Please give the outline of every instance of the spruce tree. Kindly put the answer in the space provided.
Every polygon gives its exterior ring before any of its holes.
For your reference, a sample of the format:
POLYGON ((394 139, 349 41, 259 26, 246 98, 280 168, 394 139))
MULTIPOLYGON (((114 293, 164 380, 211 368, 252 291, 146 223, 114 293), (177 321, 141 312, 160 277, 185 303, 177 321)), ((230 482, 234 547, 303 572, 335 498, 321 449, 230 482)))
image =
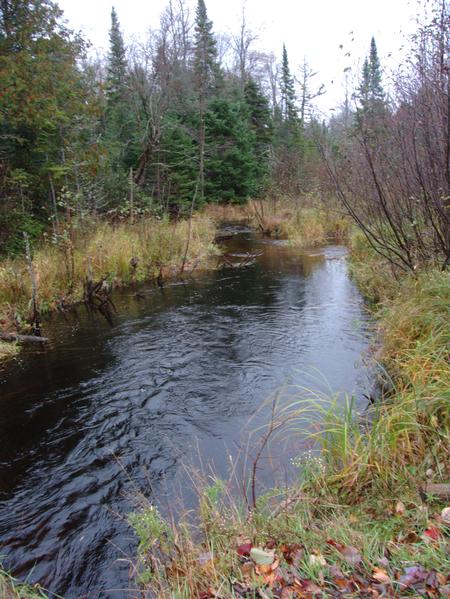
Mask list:
POLYGON ((250 77, 247 81, 244 88, 244 97, 249 112, 250 126, 255 135, 254 152, 257 158, 259 175, 262 183, 262 179, 267 175, 270 150, 273 139, 273 123, 269 103, 261 88, 255 80, 250 77))
POLYGON ((212 99, 205 117, 206 131, 208 138, 208 152, 205 162, 205 171, 207 175, 205 183, 205 188, 209 199, 217 201, 244 201, 257 193, 261 184, 261 175, 259 161, 255 152, 256 136, 250 125, 249 112, 247 105, 240 99, 221 98, 212 99))
POLYGON ((217 60, 217 47, 213 32, 213 26, 212 21, 208 18, 206 6, 204 0, 198 0, 196 11, 195 28, 194 57, 194 66, 196 85, 198 94, 206 97, 212 95, 219 81, 220 75, 220 69, 217 60))
POLYGON ((361 81, 358 90, 357 96, 360 106, 360 113, 371 114, 383 109, 385 104, 385 96, 382 84, 381 68, 375 40, 373 36, 371 40, 369 57, 365 58, 361 74, 361 81))
POLYGON ((281 80, 282 117, 284 121, 292 123, 298 120, 298 112, 296 106, 296 97, 294 83, 290 70, 288 56, 286 47, 283 43, 282 67, 281 80))
POLYGON ((128 185, 126 178, 130 167, 134 166, 137 156, 136 144, 138 139, 135 129, 134 116, 130 107, 132 99, 129 83, 125 46, 117 14, 113 6, 111 13, 111 26, 109 34, 110 47, 108 52, 106 86, 106 128, 105 135, 108 153, 111 161, 112 172, 118 177, 112 183, 112 188, 121 196, 125 196, 125 190, 128 185))
POLYGON ((196 88, 198 98, 199 120, 199 154, 198 187, 200 201, 204 201, 205 185, 205 149, 206 143, 205 114, 208 100, 212 95, 218 84, 220 74, 220 70, 217 61, 217 48, 215 39, 213 33, 213 27, 212 22, 208 18, 206 6, 204 0, 198 0, 196 12, 195 29, 194 58, 194 68, 196 88))
POLYGON ((381 67, 378 55, 375 39, 373 36, 371 42, 369 60, 370 88, 370 96, 373 101, 378 102, 384 102, 384 93, 382 85, 381 67))
POLYGON ((108 104, 113 105, 124 99, 126 83, 127 63, 124 42, 117 14, 114 7, 112 7, 111 14, 111 28, 109 34, 109 41, 110 45, 108 55, 106 89, 108 104))

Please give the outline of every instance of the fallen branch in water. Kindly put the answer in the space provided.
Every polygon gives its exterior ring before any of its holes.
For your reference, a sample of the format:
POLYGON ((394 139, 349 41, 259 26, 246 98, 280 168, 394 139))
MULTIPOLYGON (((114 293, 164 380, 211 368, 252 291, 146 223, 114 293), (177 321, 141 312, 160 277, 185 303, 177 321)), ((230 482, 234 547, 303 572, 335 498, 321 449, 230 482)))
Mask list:
POLYGON ((4 333, 0 332, 0 340, 9 342, 30 343, 46 343, 49 341, 47 337, 44 337, 32 335, 23 335, 8 333, 4 333))

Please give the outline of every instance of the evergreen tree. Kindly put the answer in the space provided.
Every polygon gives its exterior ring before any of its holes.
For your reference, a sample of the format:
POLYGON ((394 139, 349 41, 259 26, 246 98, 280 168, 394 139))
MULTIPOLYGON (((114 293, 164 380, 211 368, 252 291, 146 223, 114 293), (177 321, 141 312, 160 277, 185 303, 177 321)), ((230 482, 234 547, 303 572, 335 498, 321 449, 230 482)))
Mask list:
POLYGON ((385 105, 385 96, 382 84, 381 68, 375 40, 373 36, 371 40, 369 57, 365 58, 361 74, 361 81, 357 92, 357 96, 360 106, 360 113, 372 114, 383 109, 385 105))
POLYGON ((212 21, 208 18, 206 6, 204 0, 198 0, 196 11, 194 53, 194 67, 196 86, 198 95, 204 98, 212 95, 218 85, 220 77, 220 68, 217 61, 217 45, 214 37, 212 21))
POLYGON ((218 84, 220 71, 217 61, 217 48, 215 39, 213 33, 213 26, 207 15, 207 10, 204 0, 198 0, 196 12, 195 29, 194 60, 194 68, 196 88, 198 97, 199 119, 199 154, 198 187, 200 201, 204 201, 205 189, 205 158, 206 138, 205 115, 208 100, 210 99, 218 84))
POLYGON ((241 101, 222 97, 213 99, 205 116, 206 131, 209 142, 208 151, 205 162, 206 179, 205 186, 208 198, 218 201, 244 201, 258 192, 261 182, 261 173, 259 169, 258 158, 255 152, 256 135, 250 126, 249 111, 245 103, 241 101))
POLYGON ((291 75, 287 51, 285 45, 283 44, 282 66, 281 79, 281 83, 282 117, 285 122, 294 123, 298 120, 298 112, 296 106, 296 98, 294 81, 291 75))
POLYGON ((370 96, 373 101, 377 101, 384 102, 384 93, 382 83, 381 67, 378 55, 375 39, 376 38, 372 37, 371 42, 369 58, 370 86, 370 96))
POLYGON ((255 146, 254 151, 257 158, 258 168, 261 179, 267 175, 270 150, 273 139, 273 124, 272 117, 268 100, 264 95, 260 87, 254 79, 250 77, 247 81, 244 88, 244 96, 249 112, 250 126, 255 134, 255 146))
POLYGON ((6 216, 11 210, 27 208, 38 214, 44 205, 47 209, 50 186, 58 190, 59 181, 70 176, 71 170, 68 162, 67 149, 78 134, 76 125, 87 111, 86 90, 77 62, 84 52, 84 41, 70 31, 61 20, 62 13, 56 5, 46 0, 6 0, 0 3, 0 76, 2 91, 0 95, 0 187, 3 198, 8 197, 6 216))
POLYGON ((106 144, 113 174, 112 190, 119 196, 124 196, 126 192, 128 171, 136 162, 138 151, 136 147, 138 138, 134 120, 134 115, 131 109, 132 98, 129 85, 128 70, 124 41, 116 11, 113 6, 111 13, 111 26, 109 34, 110 45, 108 54, 106 88, 106 144))
POLYGON ((112 7, 111 14, 111 28, 109 34, 109 41, 110 45, 108 55, 106 89, 108 104, 113 107, 119 102, 123 100, 125 96, 127 69, 126 53, 122 34, 117 14, 114 7, 112 7))

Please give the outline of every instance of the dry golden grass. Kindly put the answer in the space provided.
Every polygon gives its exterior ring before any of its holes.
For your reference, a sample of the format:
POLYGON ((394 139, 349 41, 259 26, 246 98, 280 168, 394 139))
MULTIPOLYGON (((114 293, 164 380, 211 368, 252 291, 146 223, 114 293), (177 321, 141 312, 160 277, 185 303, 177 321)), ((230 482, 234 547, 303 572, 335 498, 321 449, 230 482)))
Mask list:
POLYGON ((306 196, 296 199, 288 198, 284 199, 250 200, 245 205, 210 205, 205 208, 206 214, 218 222, 224 221, 245 223, 259 230, 265 235, 287 239, 294 245, 301 247, 311 247, 323 245, 330 242, 339 243, 346 243, 349 239, 351 228, 351 221, 331 203, 326 205, 315 198, 306 196))
MULTIPOLYGON (((132 224, 128 223, 112 224, 100 221, 92 222, 85 226, 73 225, 55 240, 48 240, 33 251, 33 269, 36 277, 39 308, 42 313, 55 309, 60 304, 68 305, 82 299, 84 282, 89 273, 94 280, 105 278, 114 286, 125 285, 133 280, 142 281, 156 277, 162 268, 166 278, 179 272, 186 250, 189 231, 188 220, 172 223, 167 220, 144 219, 132 224), (132 268, 131 259, 137 260, 137 266, 132 268)), ((27 264, 24 258, 5 259, 0 265, 0 319, 4 325, 13 320, 24 321, 28 313, 31 296, 31 283, 27 264)), ((193 218, 185 269, 188 271, 214 251, 215 228, 213 222, 204 215, 197 215, 193 218)))

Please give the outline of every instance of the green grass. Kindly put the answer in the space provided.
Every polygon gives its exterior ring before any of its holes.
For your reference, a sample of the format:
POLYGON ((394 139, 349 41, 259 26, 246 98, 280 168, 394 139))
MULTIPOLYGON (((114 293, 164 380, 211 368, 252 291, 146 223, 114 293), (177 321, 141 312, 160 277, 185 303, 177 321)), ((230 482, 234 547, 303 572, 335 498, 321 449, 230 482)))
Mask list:
POLYGON ((0 566, 0 599, 48 599, 48 596, 44 590, 38 585, 28 585, 30 584, 20 582, 5 571, 0 566))

